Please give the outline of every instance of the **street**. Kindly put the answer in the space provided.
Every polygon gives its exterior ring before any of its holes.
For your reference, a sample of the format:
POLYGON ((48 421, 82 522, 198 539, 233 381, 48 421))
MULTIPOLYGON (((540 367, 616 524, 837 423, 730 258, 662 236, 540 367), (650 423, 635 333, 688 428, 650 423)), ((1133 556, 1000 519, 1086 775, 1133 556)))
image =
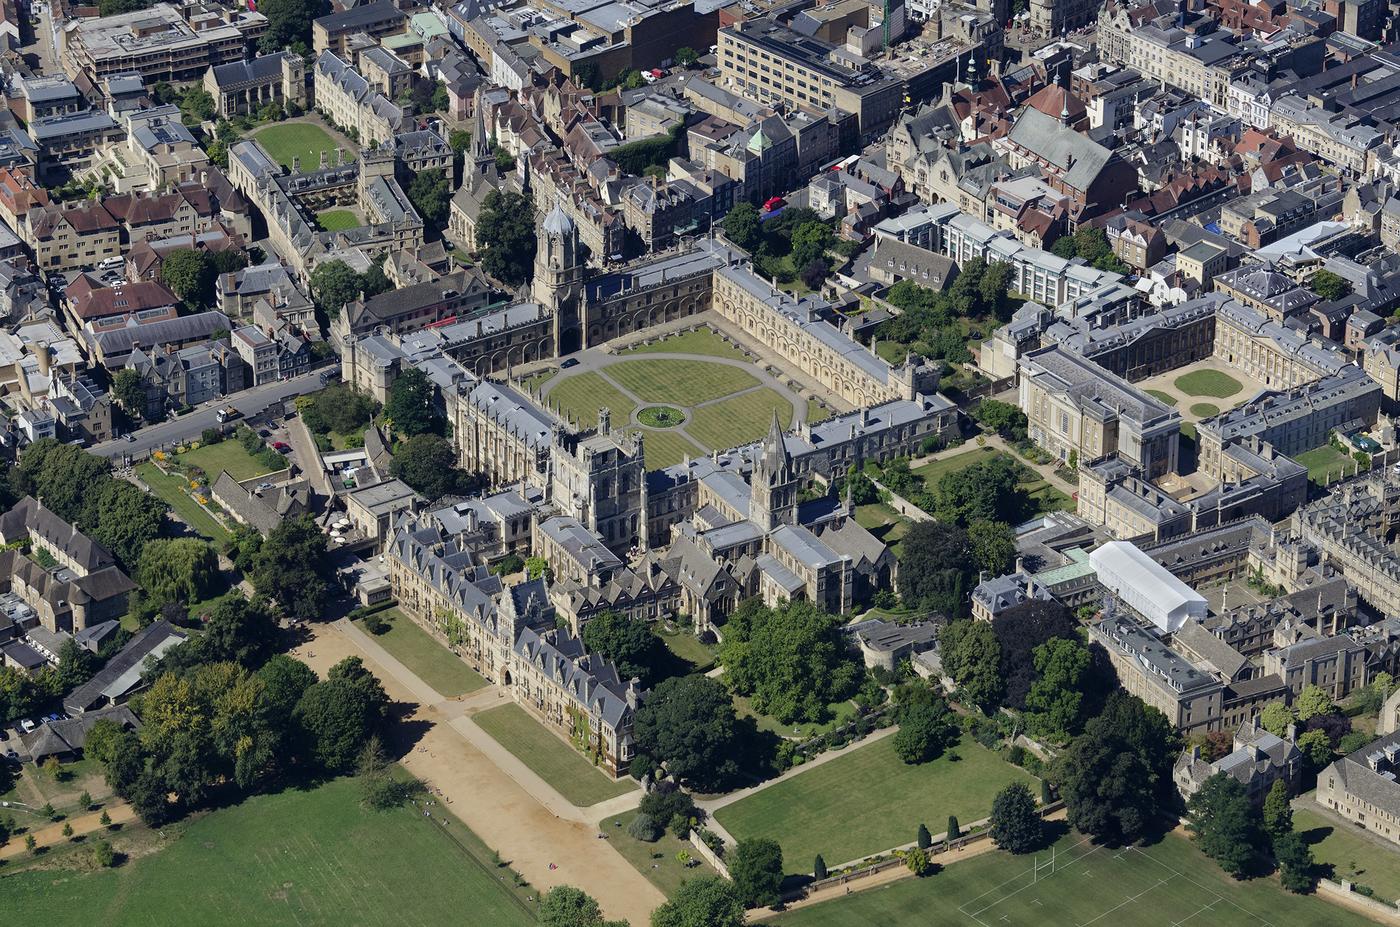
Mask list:
POLYGON ((259 413, 288 399, 316 391, 322 387, 321 374, 329 368, 322 368, 292 379, 265 384, 222 399, 182 416, 142 428, 132 433, 133 441, 123 437, 89 448, 90 453, 116 460, 124 457, 143 458, 152 450, 185 442, 197 437, 207 428, 218 426, 217 411, 232 404, 245 418, 259 413))

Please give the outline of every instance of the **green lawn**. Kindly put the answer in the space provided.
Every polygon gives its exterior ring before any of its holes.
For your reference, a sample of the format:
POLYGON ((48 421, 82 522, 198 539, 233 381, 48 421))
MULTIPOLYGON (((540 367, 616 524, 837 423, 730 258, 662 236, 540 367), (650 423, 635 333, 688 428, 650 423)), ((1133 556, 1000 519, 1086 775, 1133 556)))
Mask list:
POLYGON ((757 440, 767 433, 775 410, 784 429, 790 426, 793 406, 787 396, 767 387, 747 392, 742 395, 694 409, 691 422, 687 426, 688 433, 711 448, 726 449, 757 440))
POLYGON ((717 811, 717 820, 737 839, 768 836, 781 844, 789 873, 807 871, 818 852, 832 866, 912 841, 921 822, 934 834, 944 830, 949 814, 967 823, 987 816, 996 793, 1011 781, 1033 782, 1033 778, 969 739, 930 763, 906 766, 895 754, 891 736, 876 742, 847 748, 845 755, 801 773, 717 811))
POLYGON ((531 376, 521 381, 527 390, 537 389, 541 387, 560 372, 558 369, 549 369, 531 376))
POLYGON ((493 868, 481 842, 458 824, 441 825, 425 818, 410 807, 380 813, 361 808, 357 782, 344 778, 310 790, 290 789, 279 794, 253 796, 240 805, 203 815, 158 853, 129 860, 117 869, 86 872, 49 869, 0 877, 0 910, 49 927, 89 927, 93 925, 199 925, 203 927, 286 924, 308 927, 431 925, 463 922, 463 912, 471 912, 471 923, 523 927, 537 922, 527 903, 510 889, 506 870, 493 868))
POLYGON ((1175 407, 1178 403, 1177 398, 1170 394, 1159 390, 1151 389, 1146 389, 1145 392, 1170 407, 1175 407))
POLYGON ((1381 899, 1392 902, 1400 898, 1400 851, 1383 847, 1352 825, 1340 823, 1319 813, 1297 809, 1294 813, 1294 827, 1310 846, 1315 860, 1319 865, 1331 865, 1334 879, 1343 879, 1369 887, 1381 899))
POLYGON ((597 411, 605 406, 610 409, 612 421, 615 426, 626 425, 636 405, 598 372, 588 371, 560 379, 546 394, 548 403, 588 429, 597 425, 597 411))
MULTIPOLYGON (((395 607, 381 612, 380 616, 390 623, 390 629, 382 635, 368 634, 388 652, 403 663, 426 683, 445 697, 452 698, 480 689, 487 684, 485 679, 395 607)), ((356 625, 365 631, 364 621, 357 621, 356 625)))
POLYGON ((692 672, 705 672, 715 665, 715 646, 702 643, 694 634, 687 630, 681 629, 674 632, 659 631, 658 635, 668 650, 674 655, 692 666, 692 672))
POLYGON ((832 411, 817 401, 812 399, 808 399, 806 409, 806 422, 810 424, 815 424, 826 420, 832 417, 832 411))
POLYGON ((748 698, 735 695, 733 699, 736 711, 742 717, 750 717, 754 718, 758 728, 786 738, 806 738, 829 732, 838 726, 851 720, 855 717, 857 710, 853 702, 847 701, 831 703, 827 705, 829 720, 820 724, 805 723, 785 724, 771 716, 758 712, 748 698))
POLYGON ((855 518, 856 522, 892 548, 908 531, 910 522, 885 503, 878 503, 856 506, 855 518))
POLYGON ((690 406, 723 397, 758 385, 758 379, 745 370, 724 364, 694 360, 672 359, 625 360, 610 365, 604 369, 606 376, 644 401, 690 406))
POLYGON ((904 880, 784 914, 770 922, 781 927, 849 927, 854 924, 887 927, 1052 927, 1094 924, 1098 927, 1275 927, 1362 927, 1374 922, 1311 896, 1285 894, 1274 876, 1236 882, 1183 837, 1172 835, 1151 846, 1127 848, 1094 847, 1074 833, 1059 840, 1052 872, 1049 852, 1036 855, 1042 866, 1038 879, 1033 872, 1034 859, 996 851, 954 863, 928 878, 904 880))
POLYGON ((331 232, 359 227, 363 224, 355 212, 347 209, 328 209, 317 214, 317 222, 323 230, 331 232))
POLYGON ((182 477, 166 474, 149 461, 135 467, 136 474, 151 488, 154 493, 169 504, 183 521, 199 534, 219 544, 232 538, 231 532, 190 497, 183 488, 188 484, 182 477))
POLYGON ((631 791, 637 784, 631 779, 614 780, 517 705, 509 704, 471 716, 472 721, 558 791, 565 799, 579 807, 587 807, 631 791))
POLYGON ((1221 398, 1233 396, 1244 388, 1242 383, 1224 372, 1208 369, 1202 369, 1185 374, 1175 379, 1174 384, 1178 390, 1189 396, 1203 396, 1221 398))
POLYGON ((606 835, 611 846, 616 850, 649 881, 669 898, 685 880, 714 874, 714 870, 701 860, 690 841, 677 839, 668 831, 654 843, 637 840, 628 834, 626 828, 637 814, 633 811, 605 819, 599 825, 599 830, 606 835), (676 857, 683 850, 699 865, 684 866, 676 857))
POLYGON ((942 477, 950 473, 960 470, 977 463, 988 461, 1003 452, 990 448, 980 447, 969 450, 936 460, 912 470, 913 474, 924 479, 926 486, 930 489, 936 488, 942 477))
POLYGON ((645 431, 644 442, 645 462, 647 469, 658 469, 682 462, 687 454, 693 459, 704 455, 705 451, 675 431, 645 431))
POLYGON ((291 170, 294 158, 299 158, 301 169, 307 171, 319 168, 321 151, 325 151, 333 158, 336 144, 331 135, 318 125, 303 122, 274 124, 255 131, 252 137, 262 145, 273 159, 291 170))
POLYGON ((624 355, 655 353, 680 353, 715 356, 747 361, 747 355, 740 349, 724 339, 710 328, 702 328, 697 330, 670 335, 654 343, 641 345, 619 352, 624 355))
POLYGON ((1220 414, 1220 408, 1215 404, 1207 402, 1192 403, 1189 409, 1191 414, 1200 418, 1209 418, 1220 414))
POLYGON ((1317 448, 1295 455, 1296 462, 1307 467, 1310 481, 1324 486, 1330 476, 1334 481, 1340 471, 1349 476, 1355 467, 1355 461, 1330 445, 1324 445, 1317 448))
POLYGON ((1020 488, 1027 493, 1037 514, 1044 514, 1054 511, 1074 511, 1077 506, 1075 500, 1045 480, 1037 479, 1029 482, 1020 484, 1020 488))
POLYGON ((238 441, 230 439, 210 445, 206 445, 179 455, 179 463, 200 467, 207 475, 211 486, 221 471, 226 471, 236 480, 241 481, 270 472, 268 468, 246 451, 238 441))
POLYGON ((903 362, 906 358, 911 348, 897 341, 885 340, 876 342, 874 346, 875 353, 890 365, 897 365, 903 362))

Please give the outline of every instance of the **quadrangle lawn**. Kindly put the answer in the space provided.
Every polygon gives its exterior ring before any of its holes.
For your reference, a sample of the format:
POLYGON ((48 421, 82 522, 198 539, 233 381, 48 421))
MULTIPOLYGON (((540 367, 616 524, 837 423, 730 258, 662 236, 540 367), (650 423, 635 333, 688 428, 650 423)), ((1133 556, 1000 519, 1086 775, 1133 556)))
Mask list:
POLYGON ((614 780, 516 704, 507 704, 472 716, 471 720, 523 763, 557 790, 565 799, 579 807, 587 807, 631 791, 637 786, 632 779, 614 780))
POLYGON ((1105 927, 1174 927, 1204 925, 1211 927, 1362 927, 1373 922, 1311 895, 1287 895, 1274 876, 1235 882, 1184 838, 1173 834, 1150 846, 1118 849, 1092 845, 1074 832, 1059 840, 1053 865, 1048 850, 1032 858, 995 851, 957 862, 925 879, 906 879, 782 915, 771 922, 780 927, 845 927, 863 923, 884 927, 1036 927, 1096 924, 1105 927))
POLYGON ((722 357, 740 360, 748 360, 747 355, 740 349, 720 336, 710 328, 701 328, 693 331, 679 333, 667 336, 654 343, 640 345, 625 350, 619 353, 626 355, 653 353, 682 353, 722 357))
POLYGON ((545 395, 549 404, 587 428, 596 427, 598 409, 605 407, 609 408, 614 426, 618 427, 627 424, 636 405, 598 372, 588 371, 558 379, 545 395))
POLYGON ((1370 888, 1378 898, 1392 902, 1400 898, 1400 852, 1382 846, 1362 833, 1352 831, 1356 825, 1344 824, 1318 813, 1300 809, 1294 812, 1294 828, 1310 846, 1315 860, 1319 864, 1332 866, 1334 879, 1344 879, 1370 888))
POLYGON ((0 877, 0 911, 21 913, 48 927, 89 927, 94 924, 199 925, 203 927, 242 927, 253 924, 290 924, 302 927, 336 927, 351 924, 373 927, 421 927, 462 922, 463 912, 471 912, 472 923, 519 927, 536 924, 533 911, 500 880, 506 870, 489 868, 488 853, 476 837, 454 822, 445 827, 408 808, 379 812, 362 809, 356 780, 342 778, 313 789, 250 797, 239 806, 215 811, 191 823, 182 836, 155 854, 130 860, 119 868, 82 873, 54 868, 0 877))
POLYGON ((319 126, 305 122, 272 124, 254 132, 252 137, 264 147, 272 158, 291 170, 294 158, 299 158, 302 170, 312 170, 319 167, 321 151, 326 151, 333 157, 336 144, 332 136, 319 126))
POLYGON ((317 214, 317 221, 323 230, 331 232, 354 228, 363 224, 354 211, 347 209, 328 209, 317 214))
POLYGON ((766 836, 781 843, 788 872, 807 872, 816 854, 821 854, 830 867, 914 841, 920 822, 935 834, 944 830, 949 815, 956 815, 964 825, 988 815, 995 794, 1011 781, 1035 782, 1034 778, 967 738, 937 759, 917 766, 904 764, 894 752, 892 736, 875 742, 847 747, 845 754, 717 810, 716 819, 737 839, 766 836))
POLYGON ((974 464, 991 460, 1001 452, 991 448, 975 447, 969 450, 938 459, 912 470, 913 474, 924 479, 927 488, 931 490, 936 489, 941 478, 949 473, 958 471, 974 464))
POLYGON ((381 635, 375 635, 365 630, 363 621, 357 621, 356 625, 441 695, 452 698, 483 688, 487 682, 469 666, 395 607, 381 612, 380 616, 390 624, 390 629, 381 635))
POLYGON ((1210 369, 1200 369, 1178 376, 1174 382, 1175 387, 1188 396, 1226 398, 1234 395, 1244 388, 1240 382, 1228 374, 1221 371, 1210 369))
POLYGON ((717 450, 726 449, 757 440, 767 433, 775 410, 784 429, 791 427, 792 405, 788 398, 775 390, 765 387, 695 409, 686 430, 689 434, 709 447, 717 450))
POLYGON ((1356 462, 1330 445, 1323 445, 1317 448, 1295 455, 1294 460, 1307 468, 1310 481, 1324 486, 1329 477, 1333 480, 1337 479, 1339 472, 1349 476, 1356 466, 1356 462))
POLYGON ((211 485, 218 477, 220 471, 226 471, 236 480, 242 481, 269 472, 268 468, 245 450, 236 440, 228 439, 215 444, 206 445, 179 455, 179 460, 182 464, 197 466, 204 470, 211 485))
POLYGON ((813 399, 807 399, 805 419, 808 424, 814 424, 822 422, 832 417, 832 411, 819 402, 813 399))
POLYGON ((186 484, 182 477, 166 474, 149 461, 136 466, 135 472, 151 489, 154 493, 171 506, 175 513, 196 532, 211 541, 219 544, 232 538, 231 532, 190 497, 184 490, 186 484))
POLYGON ((607 377, 646 402, 663 403, 690 406, 727 396, 758 385, 759 380, 746 370, 724 364, 695 360, 673 359, 624 360, 608 365, 603 371, 607 377))
POLYGON ((1163 391, 1154 389, 1146 389, 1145 392, 1170 407, 1176 407, 1178 404, 1178 399, 1172 395, 1163 391))
POLYGON ((693 459, 704 455, 705 451, 689 441, 677 432, 664 430, 645 430, 644 445, 645 462, 647 469, 658 469, 681 463, 687 454, 693 459))

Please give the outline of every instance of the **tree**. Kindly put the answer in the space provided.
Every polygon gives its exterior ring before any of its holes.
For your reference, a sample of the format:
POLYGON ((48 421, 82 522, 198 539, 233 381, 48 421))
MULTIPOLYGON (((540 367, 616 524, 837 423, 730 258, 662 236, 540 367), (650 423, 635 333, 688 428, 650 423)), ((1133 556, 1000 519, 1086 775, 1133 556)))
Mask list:
POLYGON ((1032 599, 1002 611, 991 624, 999 646, 1001 678, 1005 681, 1005 705, 1017 710, 1027 709, 1026 700, 1033 683, 1041 675, 1035 664, 1035 650, 1053 638, 1077 639, 1078 625, 1070 611, 1055 600, 1032 599))
POLYGON ((469 149, 472 137, 470 131, 463 129, 454 129, 449 132, 448 141, 450 149, 457 155, 462 155, 469 149))
POLYGON ((71 838, 74 832, 72 827, 71 822, 65 822, 62 831, 62 835, 66 838, 71 838))
POLYGON ((950 815, 947 822, 945 838, 948 840, 954 840, 961 836, 960 826, 957 817, 950 815))
POLYGON ((1292 831, 1293 826, 1291 805, 1288 787, 1284 779, 1280 778, 1275 780, 1265 798, 1262 808, 1262 819, 1265 830, 1275 840, 1284 834, 1292 831))
POLYGON ((1188 802, 1188 826, 1201 850, 1216 861, 1224 871, 1238 879, 1244 876, 1255 854, 1254 847, 1259 838, 1257 814, 1242 783, 1226 773, 1216 773, 1207 780, 1188 802))
POLYGON ((1276 701, 1267 704, 1260 713, 1260 725, 1269 732, 1281 737, 1285 736, 1289 727, 1296 721, 1293 711, 1281 701, 1276 701))
POLYGON ((725 217, 722 223, 725 236, 734 244, 740 248, 751 253, 756 251, 762 239, 762 223, 757 209, 750 203, 742 202, 735 205, 725 217))
POLYGON ((155 0, 101 0, 98 6, 99 16, 105 17, 140 11, 149 8, 155 0))
POLYGON ((654 910, 651 919, 652 927, 742 927, 745 923, 745 909, 735 885, 717 876, 703 876, 682 882, 669 901, 654 910))
POLYGON ((257 9, 268 18, 268 29, 260 41, 262 52, 273 53, 298 45, 309 49, 312 39, 312 20, 329 12, 329 4, 324 0, 262 0, 257 9))
POLYGON ((981 424, 992 429, 1007 440, 1016 441, 1025 439, 1028 420, 1024 412, 1015 404, 998 400, 984 399, 979 405, 974 414, 975 419, 981 424))
POLYGON ((99 669, 102 661, 94 654, 79 646, 72 637, 66 637, 59 651, 59 660, 56 676, 60 689, 64 692, 69 692, 88 681, 99 669))
POLYGON ((146 606, 154 613, 167 603, 178 603, 184 605, 207 598, 219 577, 217 556, 209 544, 199 539, 181 538, 177 539, 155 539, 147 542, 142 551, 136 576, 143 593, 146 606))
POLYGON ((644 685, 649 685, 664 656, 664 648, 645 620, 634 618, 606 609, 587 621, 582 628, 583 643, 589 651, 600 654, 612 662, 623 679, 639 678, 644 685))
POLYGON ((1280 870, 1281 883, 1286 890, 1296 893, 1305 893, 1312 890, 1314 883, 1314 860, 1310 848, 1300 835, 1290 830, 1276 838, 1273 845, 1274 855, 1280 870))
POLYGON ((101 827, 110 827, 112 823, 110 815, 105 809, 98 820, 101 827))
POLYGON ((816 290, 820 289, 830 272, 830 268, 825 259, 817 258, 803 266, 799 275, 803 282, 809 289, 816 290))
POLYGON ((974 565, 980 570, 984 570, 992 576, 1001 576, 1011 572, 1016 554, 1015 530, 1007 523, 979 519, 968 526, 967 533, 971 545, 974 565))
POLYGON ((296 707, 296 718, 311 737, 313 756, 328 771, 337 772, 351 769, 371 737, 375 735, 387 711, 387 699, 377 679, 365 670, 359 658, 344 659, 330 670, 326 679, 308 688, 296 707))
POLYGON ((1013 267, 1007 262, 998 261, 990 264, 978 283, 978 293, 981 312, 995 316, 1000 321, 1008 321, 1015 307, 1011 294, 1013 278, 1013 267))
POLYGON ((988 711, 1000 704, 1003 690, 1000 672, 1001 652, 992 623, 967 620, 952 622, 944 628, 940 638, 940 646, 944 668, 958 684, 957 694, 962 701, 988 711))
POLYGON ((1307 282, 1310 289, 1325 301, 1329 302, 1341 299, 1348 295, 1352 292, 1352 285, 1348 280, 1329 270, 1320 270, 1309 278, 1307 282))
POLYGON ((901 709, 899 717, 899 727, 893 738, 893 746, 896 753, 904 763, 912 765, 928 761, 937 757, 957 738, 957 730, 947 704, 939 697, 914 703, 901 709))
POLYGON ((905 602, 916 608, 930 610, 948 617, 956 617, 965 613, 976 575, 970 541, 965 530, 957 526, 935 521, 925 521, 912 524, 903 540, 903 553, 900 559, 900 590, 905 602))
POLYGON ((230 662, 251 669, 262 665, 272 654, 276 647, 279 633, 277 622, 263 602, 253 602, 236 590, 221 597, 211 608, 204 629, 191 651, 192 656, 200 662, 230 662))
POLYGON ((384 412, 396 431, 409 437, 441 430, 442 421, 435 407, 435 387, 420 367, 408 367, 396 378, 387 395, 384 412))
POLYGON ((1336 706, 1327 692, 1316 684, 1308 684, 1303 687, 1294 705, 1297 719, 1306 722, 1312 717, 1331 713, 1336 711, 1336 706))
POLYGON ((597 901, 585 892, 572 886, 562 885, 553 888, 541 898, 538 913, 539 921, 542 927, 607 927, 597 901))
POLYGON ((698 60, 699 56, 695 49, 688 46, 682 46, 676 50, 673 56, 673 60, 676 66, 684 68, 689 68, 694 66, 698 60))
POLYGON ((813 221, 797 226, 792 233, 791 254, 792 262, 795 267, 805 267, 816 260, 823 259, 832 242, 831 228, 824 221, 813 221))
POLYGON ((1000 848, 1014 854, 1022 854, 1032 852, 1039 848, 1043 839, 1043 822, 1029 788, 1024 782, 1014 782, 1003 788, 995 797, 991 811, 989 832, 994 843, 1000 848))
POLYGON ((290 617, 305 621, 319 616, 328 591, 327 577, 330 569, 327 559, 326 536, 308 514, 283 520, 268 534, 254 558, 251 580, 256 591, 276 602, 290 617))
POLYGON ((190 311, 197 311, 209 305, 212 300, 215 272, 205 253, 191 249, 179 249, 170 253, 163 262, 159 272, 161 281, 183 300, 190 311))
POLYGON ((137 572, 142 552, 146 543, 159 535, 164 530, 167 507, 160 499, 129 482, 114 479, 107 475, 97 484, 88 486, 85 509, 77 520, 93 538, 106 547, 129 572, 137 572))
POLYGON ((992 458, 946 474, 938 482, 936 494, 936 515, 942 520, 956 523, 964 527, 975 520, 988 520, 1018 523, 1027 510, 1026 494, 1019 489, 1022 473, 1021 465, 1007 456, 998 455, 992 458))
POLYGON ((1334 756, 1332 743, 1324 731, 1314 730, 1303 733, 1297 740, 1297 745, 1309 767, 1314 772, 1318 772, 1331 763, 1334 756))
POLYGON ((921 878, 929 874, 932 869, 932 863, 928 853, 925 849, 917 847, 905 852, 905 863, 910 872, 917 878, 921 878))
POLYGON ((471 475, 455 467, 457 454, 451 443, 439 435, 426 433, 411 437, 398 448, 391 463, 391 473, 432 501, 450 494, 470 492, 475 482, 471 475))
POLYGON ((1108 842, 1131 843, 1138 839, 1162 807, 1170 806, 1174 792, 1170 774, 1178 752, 1178 735, 1166 717, 1137 698, 1121 692, 1110 694, 1100 715, 1090 721, 1057 762, 1053 774, 1066 805, 1069 824, 1082 832, 1108 842))
POLYGON ((537 244, 537 236, 533 221, 534 209, 531 199, 520 194, 493 190, 484 199, 477 226, 477 240, 483 255, 482 266, 488 274, 512 286, 517 286, 530 280, 537 244))
POLYGON ((410 201, 426 223, 440 230, 446 224, 452 192, 446 173, 441 169, 423 170, 414 176, 406 192, 410 201))
POLYGON ((916 835, 916 842, 918 847, 922 849, 928 849, 932 844, 931 834, 923 823, 920 823, 916 835))
POLYGON ((738 773, 737 757, 739 750, 740 732, 731 697, 722 684, 706 676, 672 677, 659 683, 635 713, 634 734, 640 752, 665 763, 672 776, 702 791, 721 791, 738 773))
POLYGON ((1089 648, 1076 639, 1053 638, 1035 649, 1034 664, 1039 677, 1033 684, 1026 698, 1026 709, 1032 714, 1031 723, 1039 731, 1057 740, 1063 740, 1082 729, 1086 690, 1092 661, 1089 648))
POLYGON ((311 294, 316 303, 331 320, 337 317, 346 305, 360 296, 360 275, 343 261, 337 259, 317 264, 310 277, 311 294))
POLYGON ((726 861, 736 892, 746 907, 765 907, 777 904, 781 899, 780 888, 783 876, 783 861, 782 850, 776 841, 765 838, 740 839, 726 861))
POLYGON ((752 697, 755 708, 786 723, 797 721, 822 722, 828 714, 827 704, 853 696, 863 676, 863 668, 854 659, 843 634, 840 620, 807 601, 789 602, 775 608, 764 607, 757 599, 742 603, 725 625, 725 638, 718 655, 732 689, 752 697))
POLYGON ((136 418, 145 418, 147 410, 146 390, 140 376, 135 369, 123 368, 113 377, 112 394, 127 413, 136 418))
POLYGON ((819 881, 827 878, 827 868, 821 853, 815 857, 813 868, 813 873, 814 879, 819 881))
POLYGON ((99 840, 93 844, 92 855, 94 864, 99 868, 110 868, 116 865, 117 856, 110 843, 104 840, 99 840))

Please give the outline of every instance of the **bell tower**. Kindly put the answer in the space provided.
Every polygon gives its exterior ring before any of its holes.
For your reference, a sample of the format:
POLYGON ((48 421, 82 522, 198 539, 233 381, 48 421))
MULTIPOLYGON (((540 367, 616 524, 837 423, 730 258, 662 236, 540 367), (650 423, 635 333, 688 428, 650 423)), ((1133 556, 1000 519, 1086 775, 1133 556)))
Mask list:
POLYGON ((770 531, 779 524, 796 524, 798 483, 786 445, 778 414, 775 409, 768 434, 760 446, 752 477, 749 519, 770 531))
POLYGON ((556 355, 561 356, 577 351, 581 345, 581 330, 580 305, 582 297, 583 269, 579 261, 579 241, 575 224, 556 202, 541 224, 535 260, 532 294, 534 300, 553 312, 556 355))

